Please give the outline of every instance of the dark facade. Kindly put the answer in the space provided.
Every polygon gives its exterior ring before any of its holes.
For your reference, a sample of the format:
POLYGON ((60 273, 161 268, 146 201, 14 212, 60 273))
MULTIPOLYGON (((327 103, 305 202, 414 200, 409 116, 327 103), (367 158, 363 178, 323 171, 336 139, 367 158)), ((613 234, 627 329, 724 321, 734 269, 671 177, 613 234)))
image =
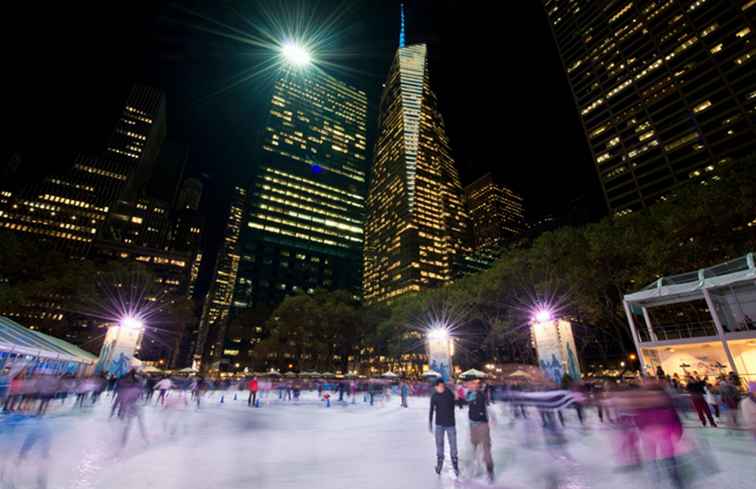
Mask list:
POLYGON ((717 179, 717 168, 756 150, 754 115, 756 111, 756 49, 753 44, 756 3, 750 0, 630 1, 547 0, 543 2, 563 61, 609 208, 614 215, 622 215, 648 206, 665 197, 676 186, 690 179, 717 179))
POLYGON ((165 137, 166 126, 165 101, 161 91, 138 85, 131 90, 102 156, 78 155, 66 171, 48 177, 13 194, 6 192, 0 206, 0 228, 35 237, 50 242, 53 247, 75 257, 83 257, 87 255, 94 240, 98 237, 109 212, 117 201, 125 198, 146 181, 165 137))
POLYGON ((426 44, 415 44, 398 49, 384 88, 379 109, 378 131, 368 199, 368 217, 366 222, 363 284, 364 300, 369 303, 386 302, 405 294, 448 283, 464 269, 464 257, 471 251, 469 230, 463 192, 436 97, 431 89, 426 44))
POLYGON ((194 345, 194 366, 204 368, 203 362, 207 361, 214 362, 219 360, 222 355, 224 341, 233 299, 240 259, 239 253, 241 229, 244 223, 248 201, 248 193, 246 189, 236 185, 232 191, 231 199, 224 229, 223 241, 217 255, 208 293, 203 304, 197 340, 194 345))

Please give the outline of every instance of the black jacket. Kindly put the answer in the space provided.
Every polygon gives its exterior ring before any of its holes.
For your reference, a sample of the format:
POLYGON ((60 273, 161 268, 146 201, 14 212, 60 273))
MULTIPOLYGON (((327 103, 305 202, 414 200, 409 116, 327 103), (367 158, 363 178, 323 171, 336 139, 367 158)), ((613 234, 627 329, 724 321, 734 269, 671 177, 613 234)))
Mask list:
POLYGON ((435 421, 437 426, 450 427, 455 426, 455 410, 454 396, 448 388, 441 394, 434 392, 431 397, 430 402, 429 423, 433 422, 434 411, 435 411, 436 419, 435 421))
POLYGON ((471 392, 468 399, 469 409, 468 407, 469 420, 475 422, 488 422, 486 402, 486 395, 482 390, 477 392, 471 392))

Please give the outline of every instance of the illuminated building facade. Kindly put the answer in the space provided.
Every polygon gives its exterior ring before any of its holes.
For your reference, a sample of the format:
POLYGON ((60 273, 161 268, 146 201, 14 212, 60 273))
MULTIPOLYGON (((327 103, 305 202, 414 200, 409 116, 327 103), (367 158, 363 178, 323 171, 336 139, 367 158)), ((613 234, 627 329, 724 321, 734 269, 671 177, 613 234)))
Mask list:
POLYGON ((509 188, 494 181, 490 173, 481 177, 469 185, 465 187, 465 194, 471 227, 473 231, 475 249, 491 248, 509 243, 522 236, 525 230, 525 211, 522 197, 509 188))
MULTIPOLYGON (((74 258, 85 258, 96 262, 125 261, 142 265, 153 274, 158 284, 156 292, 173 300, 188 295, 197 274, 202 223, 194 204, 201 196, 201 185, 192 184, 183 200, 191 204, 185 209, 176 209, 178 184, 182 179, 188 153, 185 146, 166 144, 166 102, 163 93, 157 89, 136 85, 130 90, 101 156, 78 155, 66 171, 45 177, 26 187, 0 193, 0 229, 47 240, 51 246, 74 258), (194 220, 179 221, 188 211, 194 220)), ((18 309, 12 313, 30 326, 94 350, 102 339, 101 324, 65 310, 66 297, 51 297, 18 309)), ((160 333, 147 328, 142 358, 146 360, 161 359, 169 364, 177 349, 172 346, 182 334, 183 324, 172 324, 173 331, 166 331, 166 325, 161 325, 161 331, 169 336, 161 338, 160 333)))
POLYGON ((239 186, 234 186, 224 232, 223 241, 218 252, 209 290, 205 300, 199 327, 198 338, 195 344, 194 355, 195 366, 200 367, 205 359, 213 361, 219 357, 219 351, 222 347, 233 297, 240 259, 239 252, 239 243, 241 230, 244 222, 248 196, 247 190, 239 186))
POLYGON ((0 228, 48 241, 57 249, 76 257, 86 256, 116 201, 135 191, 147 178, 165 136, 166 121, 164 96, 158 90, 142 86, 133 86, 103 154, 99 157, 79 155, 75 159, 72 166, 60 174, 46 177, 41 182, 33 184, 13 195, 5 195, 4 201, 0 203, 0 228))
POLYGON ((756 2, 749 0, 724 1, 704 0, 625 1, 545 0, 544 5, 566 72, 610 210, 615 215, 622 215, 648 206, 665 197, 675 186, 692 178, 702 180, 716 179, 717 167, 756 151, 756 134, 753 121, 756 110, 756 48, 753 43, 756 2))
POLYGON ((232 328, 225 336, 224 361, 247 365, 251 363, 250 348, 257 340, 270 313, 288 295, 300 292, 311 293, 317 289, 348 290, 358 299, 361 294, 361 277, 363 230, 366 209, 367 151, 367 97, 364 92, 334 78, 315 66, 305 68, 283 67, 273 88, 268 116, 249 191, 249 206, 242 232, 239 269, 233 301, 234 315, 246 312, 260 320, 243 331, 232 328))
POLYGON ((426 44, 414 44, 397 50, 380 102, 377 138, 368 198, 368 216, 365 228, 365 243, 363 288, 364 300, 369 303, 389 301, 401 295, 450 282, 463 266, 464 257, 471 249, 463 191, 450 149, 437 99, 430 86, 426 44))

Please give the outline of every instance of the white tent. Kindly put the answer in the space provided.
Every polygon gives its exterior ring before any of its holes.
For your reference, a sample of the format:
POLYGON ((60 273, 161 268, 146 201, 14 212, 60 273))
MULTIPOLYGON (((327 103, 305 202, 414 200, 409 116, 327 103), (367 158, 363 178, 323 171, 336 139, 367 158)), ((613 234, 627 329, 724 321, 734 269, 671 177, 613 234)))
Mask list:
POLYGON ((397 378, 400 376, 390 371, 388 371, 383 374, 382 373, 382 377, 387 378, 397 378))
POLYGON ((489 375, 484 372, 475 369, 471 369, 467 371, 466 371, 459 375, 460 378, 478 378, 480 379, 489 377, 487 376, 489 375))
POLYGON ((528 379, 532 378, 532 375, 525 371, 521 370, 517 370, 515 371, 508 376, 511 377, 515 377, 528 378, 528 379))
POLYGON ((442 375, 435 371, 431 370, 424 373, 423 372, 423 377, 442 377, 442 375))

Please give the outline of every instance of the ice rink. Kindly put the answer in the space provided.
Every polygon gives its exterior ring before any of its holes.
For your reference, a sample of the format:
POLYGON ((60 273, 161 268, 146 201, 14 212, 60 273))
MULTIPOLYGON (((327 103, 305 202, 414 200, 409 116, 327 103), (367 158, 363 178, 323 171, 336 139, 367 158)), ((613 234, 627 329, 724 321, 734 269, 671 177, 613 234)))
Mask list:
MULTIPOLYGON (((445 471, 441 478, 434 473, 435 449, 432 435, 428 431, 428 398, 410 398, 410 408, 401 409, 398 397, 372 407, 363 402, 325 407, 310 394, 297 404, 275 400, 257 409, 247 407, 246 397, 226 393, 224 404, 219 403, 220 393, 205 397, 200 409, 178 405, 166 410, 150 405, 143 408, 147 439, 143 439, 136 422, 132 427, 125 449, 119 446, 126 422, 110 417, 110 398, 103 398, 97 407, 73 408, 73 400, 53 406, 50 415, 39 420, 19 420, 0 414, 1 488, 102 489, 138 488, 163 489, 286 489, 290 488, 369 489, 392 489, 490 487, 471 455, 466 410, 456 411, 462 475, 457 482, 445 471), (17 458, 21 445, 35 429, 43 440, 46 432, 51 438, 49 459, 45 463, 43 443, 37 442, 23 459, 17 458)), ((495 404, 497 422, 492 434, 496 477, 493 487, 518 489, 548 487, 554 480, 562 488, 667 487, 666 483, 655 485, 648 470, 621 472, 615 464, 613 431, 609 425, 600 425, 593 410, 588 409, 586 427, 580 427, 572 411, 567 411, 567 450, 555 452, 545 448, 538 416, 513 424, 506 405, 495 404)), ((747 433, 720 428, 700 429, 688 418, 686 436, 708 446, 708 464, 697 463, 690 486, 750 489, 756 479, 756 444, 747 433)))

